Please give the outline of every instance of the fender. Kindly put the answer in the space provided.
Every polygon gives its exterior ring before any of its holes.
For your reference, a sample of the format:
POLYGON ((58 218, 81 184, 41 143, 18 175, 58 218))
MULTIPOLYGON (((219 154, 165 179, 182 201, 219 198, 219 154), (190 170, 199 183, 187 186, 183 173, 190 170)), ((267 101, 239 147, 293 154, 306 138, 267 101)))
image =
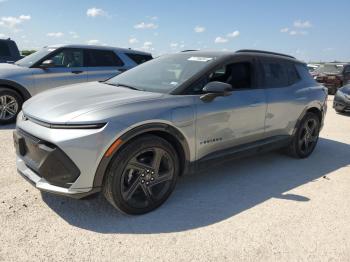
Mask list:
POLYGON ((309 104, 307 107, 306 106, 299 117, 293 130, 292 136, 294 136, 298 128, 299 127, 302 120, 306 114, 310 109, 314 108, 320 111, 320 112, 322 116, 321 123, 321 127, 323 126, 324 116, 325 113, 322 106, 318 103, 311 103, 313 104, 309 104))
POLYGON ((102 187, 104 176, 109 165, 109 164, 113 158, 113 156, 119 152, 119 149, 129 141, 137 136, 148 133, 160 131, 166 133, 170 135, 177 140, 177 141, 181 146, 182 151, 184 152, 183 161, 184 162, 183 173, 187 172, 190 167, 190 152, 188 144, 185 138, 180 131, 173 127, 167 124, 161 123, 152 123, 150 124, 146 124, 136 127, 119 137, 123 142, 113 154, 112 156, 108 157, 103 157, 100 162, 94 177, 93 188, 102 187))
POLYGON ((8 80, 4 80, 0 79, 0 86, 9 87, 13 89, 19 93, 22 96, 24 101, 25 101, 32 97, 31 96, 27 89, 21 85, 13 81, 8 80))

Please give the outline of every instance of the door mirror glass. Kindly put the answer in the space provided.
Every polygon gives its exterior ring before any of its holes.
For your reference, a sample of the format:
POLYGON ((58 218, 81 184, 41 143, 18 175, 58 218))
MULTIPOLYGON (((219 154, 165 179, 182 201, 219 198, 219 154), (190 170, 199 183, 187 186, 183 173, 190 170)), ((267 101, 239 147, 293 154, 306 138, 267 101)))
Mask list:
POLYGON ((40 66, 40 68, 45 69, 55 67, 55 64, 53 60, 46 60, 42 62, 40 66))
POLYGON ((213 81, 206 84, 202 90, 205 94, 200 97, 201 100, 205 102, 209 102, 213 100, 217 97, 220 96, 227 96, 231 94, 230 92, 232 91, 232 86, 229 84, 222 82, 217 81, 213 81))

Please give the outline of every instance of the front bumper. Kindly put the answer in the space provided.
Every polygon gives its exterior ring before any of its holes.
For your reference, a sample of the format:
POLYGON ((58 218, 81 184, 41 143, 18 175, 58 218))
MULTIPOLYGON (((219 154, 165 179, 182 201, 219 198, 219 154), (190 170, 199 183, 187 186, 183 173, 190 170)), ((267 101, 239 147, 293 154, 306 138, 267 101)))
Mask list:
POLYGON ((14 135, 17 154, 17 165, 18 173, 31 182, 37 189, 71 197, 80 198, 92 194, 101 190, 101 184, 94 183, 96 171, 106 151, 118 133, 119 126, 107 125, 98 129, 55 129, 46 127, 33 122, 29 120, 22 119, 22 113, 18 115, 16 131, 14 135), (27 140, 26 134, 35 141, 25 142, 25 150, 16 144, 17 142, 15 136, 18 134, 27 140))

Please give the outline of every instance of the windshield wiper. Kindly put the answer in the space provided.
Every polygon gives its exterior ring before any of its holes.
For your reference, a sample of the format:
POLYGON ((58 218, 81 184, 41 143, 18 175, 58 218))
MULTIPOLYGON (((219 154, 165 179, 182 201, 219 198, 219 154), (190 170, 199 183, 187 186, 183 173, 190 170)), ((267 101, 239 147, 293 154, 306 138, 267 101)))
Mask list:
POLYGON ((103 82, 103 83, 114 86, 119 87, 123 87, 128 88, 133 90, 142 91, 141 89, 138 89, 134 87, 127 85, 116 83, 117 84, 107 82, 103 82))

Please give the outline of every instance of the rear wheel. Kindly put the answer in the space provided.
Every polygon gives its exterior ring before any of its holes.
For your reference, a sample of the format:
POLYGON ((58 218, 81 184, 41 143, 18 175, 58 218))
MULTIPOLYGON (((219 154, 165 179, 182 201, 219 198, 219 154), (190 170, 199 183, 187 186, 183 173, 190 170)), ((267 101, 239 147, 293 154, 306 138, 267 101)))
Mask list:
POLYGON ((141 214, 149 212, 155 209, 165 202, 172 192, 175 186, 179 172, 179 160, 175 149, 165 140, 159 137, 151 135, 147 135, 134 140, 121 149, 123 150, 115 156, 106 174, 106 179, 104 185, 104 194, 107 200, 115 207, 125 213, 130 214, 141 214))
POLYGON ((309 111, 305 116, 301 122, 291 143, 288 148, 289 154, 297 158, 305 158, 309 156, 314 150, 318 141, 320 128, 320 121, 317 115, 309 111))
POLYGON ((0 124, 5 124, 15 122, 17 116, 21 109, 23 102, 23 100, 21 96, 15 91, 8 88, 0 88, 0 124))

